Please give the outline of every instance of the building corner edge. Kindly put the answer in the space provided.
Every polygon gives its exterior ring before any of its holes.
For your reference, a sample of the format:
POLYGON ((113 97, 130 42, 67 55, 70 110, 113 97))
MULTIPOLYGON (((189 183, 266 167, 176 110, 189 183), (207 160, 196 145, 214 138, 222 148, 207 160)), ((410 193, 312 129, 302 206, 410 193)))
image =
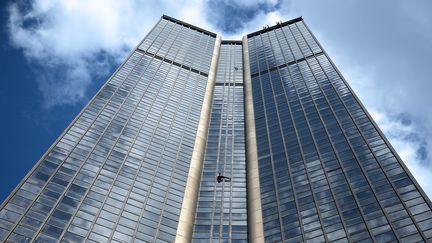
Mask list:
POLYGON ((196 209, 202 171, 208 131, 214 89, 216 78, 216 74, 219 57, 221 42, 221 38, 218 34, 216 38, 208 78, 202 107, 193 151, 189 170, 183 199, 180 214, 176 235, 175 242, 180 243, 187 242, 191 242, 196 209))
POLYGON ((248 40, 246 35, 242 38, 243 54, 244 85, 245 101, 245 119, 246 141, 246 157, 247 165, 246 163, 247 178, 248 222, 248 236, 250 242, 264 242, 263 218, 262 215, 261 198, 259 172, 255 124, 251 80, 251 76, 249 62, 248 40))

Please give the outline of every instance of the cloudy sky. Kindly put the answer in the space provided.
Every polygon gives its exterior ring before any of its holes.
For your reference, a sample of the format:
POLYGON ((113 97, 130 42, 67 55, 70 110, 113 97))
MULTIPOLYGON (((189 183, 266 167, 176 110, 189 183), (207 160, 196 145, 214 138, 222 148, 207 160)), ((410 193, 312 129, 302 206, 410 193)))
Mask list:
POLYGON ((302 16, 372 115, 429 196, 432 196, 432 98, 432 1, 361 0, 355 1, 296 1, 260 0, 256 1, 240 0, 233 1, 225 0, 205 1, 201 0, 173 1, 151 0, 147 1, 83 0, 30 0, 21 2, 7 1, 0 6, 0 102, 2 114, 0 121, 1 164, 0 177, 0 202, 6 197, 106 80, 122 60, 159 19, 163 13, 220 34, 223 39, 240 39, 244 34, 258 30, 265 25, 273 25, 277 21, 283 21, 302 16))

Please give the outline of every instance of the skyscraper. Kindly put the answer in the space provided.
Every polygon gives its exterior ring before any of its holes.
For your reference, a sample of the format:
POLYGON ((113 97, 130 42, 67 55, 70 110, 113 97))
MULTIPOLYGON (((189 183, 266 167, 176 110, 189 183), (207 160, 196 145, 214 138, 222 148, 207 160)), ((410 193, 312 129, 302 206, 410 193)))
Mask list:
POLYGON ((216 34, 164 15, 160 20, 61 135, 0 207, 0 241, 21 242, 36 240, 43 242, 129 242, 133 241, 154 242, 225 241, 240 242, 388 242, 426 242, 432 239, 432 204, 300 17, 247 35, 241 41, 223 40, 216 34))

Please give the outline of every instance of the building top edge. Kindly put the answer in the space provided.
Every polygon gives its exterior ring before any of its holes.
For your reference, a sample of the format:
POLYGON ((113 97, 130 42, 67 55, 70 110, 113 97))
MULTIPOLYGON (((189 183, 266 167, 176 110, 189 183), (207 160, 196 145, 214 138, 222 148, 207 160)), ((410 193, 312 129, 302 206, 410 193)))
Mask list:
MULTIPOLYGON (((278 23, 275 25, 268 27, 266 27, 261 30, 253 32, 249 34, 247 34, 247 38, 250 38, 273 30, 282 27, 298 22, 303 20, 302 17, 298 17, 287 21, 278 23)), ((196 26, 177 19, 164 14, 161 18, 175 23, 192 29, 211 36, 216 38, 217 34, 213 32, 206 30, 196 26)), ((222 40, 222 44, 240 44, 243 42, 240 40, 222 40)))
POLYGON ((299 22, 303 20, 301 16, 287 21, 278 23, 275 25, 268 27, 266 27, 261 30, 248 34, 247 37, 250 38, 273 30, 282 27, 292 24, 296 22, 299 22))
POLYGON ((184 26, 203 33, 211 36, 216 38, 217 34, 206 30, 188 23, 182 21, 172 17, 166 15, 162 15, 162 17, 160 18, 167 20, 184 26))
POLYGON ((240 40, 223 40, 222 39, 221 44, 228 44, 241 45, 242 43, 242 41, 240 40))

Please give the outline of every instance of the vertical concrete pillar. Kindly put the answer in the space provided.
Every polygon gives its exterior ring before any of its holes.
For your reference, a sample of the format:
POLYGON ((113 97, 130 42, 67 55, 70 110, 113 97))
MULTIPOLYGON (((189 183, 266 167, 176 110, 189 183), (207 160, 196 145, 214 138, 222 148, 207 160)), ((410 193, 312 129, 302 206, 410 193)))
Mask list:
POLYGON ((214 89, 221 42, 221 37, 217 35, 211 64, 208 76, 208 80, 203 103, 193 152, 189 171, 181 210, 178 227, 177 229, 175 242, 182 243, 191 242, 194 222, 197 203, 202 171, 208 131, 214 89))
POLYGON ((244 87, 245 97, 245 118, 246 140, 247 182, 248 217, 248 236, 250 242, 264 242, 264 237, 263 222, 261 202, 260 184, 258 162, 256 135, 254 115, 251 78, 249 62, 249 53, 247 35, 242 38, 243 52, 244 87))

